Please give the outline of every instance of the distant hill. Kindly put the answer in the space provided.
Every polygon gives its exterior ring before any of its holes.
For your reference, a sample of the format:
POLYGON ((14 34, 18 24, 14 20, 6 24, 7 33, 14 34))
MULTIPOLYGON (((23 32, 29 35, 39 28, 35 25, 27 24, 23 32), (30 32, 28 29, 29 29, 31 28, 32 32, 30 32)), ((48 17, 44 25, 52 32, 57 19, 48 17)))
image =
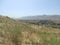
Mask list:
POLYGON ((47 19, 58 20, 60 19, 60 15, 39 15, 35 16, 28 16, 20 18, 20 19, 27 20, 39 20, 44 19, 42 20, 47 19))
POLYGON ((60 24, 60 15, 40 15, 36 16, 31 16, 23 17, 20 19, 18 20, 23 20, 21 21, 26 22, 38 24, 44 24, 42 23, 47 24, 60 24))

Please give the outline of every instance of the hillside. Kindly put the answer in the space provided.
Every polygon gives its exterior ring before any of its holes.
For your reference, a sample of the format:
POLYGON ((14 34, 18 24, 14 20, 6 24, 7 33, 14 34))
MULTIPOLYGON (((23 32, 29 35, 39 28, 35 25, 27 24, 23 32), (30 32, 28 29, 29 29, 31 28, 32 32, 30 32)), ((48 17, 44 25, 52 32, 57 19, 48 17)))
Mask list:
POLYGON ((22 21, 15 20, 6 16, 0 16, 0 45, 60 45, 60 28, 44 27, 46 26, 43 25, 36 25, 22 22, 22 21))

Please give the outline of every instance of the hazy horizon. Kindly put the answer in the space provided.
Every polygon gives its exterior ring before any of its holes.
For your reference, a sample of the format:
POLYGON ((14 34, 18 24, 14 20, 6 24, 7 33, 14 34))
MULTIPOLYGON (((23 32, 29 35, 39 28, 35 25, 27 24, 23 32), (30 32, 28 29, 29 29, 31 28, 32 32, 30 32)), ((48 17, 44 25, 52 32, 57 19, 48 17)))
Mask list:
POLYGON ((12 17, 18 18, 19 17, 28 16, 41 15, 45 15, 43 14, 50 15, 55 15, 53 14, 58 15, 60 15, 60 0, 0 0, 0 15, 2 15, 12 17))

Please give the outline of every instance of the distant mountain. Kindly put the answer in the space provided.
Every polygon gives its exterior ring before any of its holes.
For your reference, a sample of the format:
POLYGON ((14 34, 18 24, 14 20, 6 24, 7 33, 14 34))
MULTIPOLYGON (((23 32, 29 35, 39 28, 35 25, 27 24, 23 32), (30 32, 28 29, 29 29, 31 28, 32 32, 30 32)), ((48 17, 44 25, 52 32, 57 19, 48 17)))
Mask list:
POLYGON ((59 20, 60 19, 60 15, 39 15, 37 16, 28 16, 20 18, 20 19, 25 20, 37 20, 46 19, 50 19, 59 20))
POLYGON ((21 21, 26 22, 33 23, 38 24, 36 23, 41 24, 39 23, 43 24, 41 23, 48 24, 46 23, 51 24, 53 24, 51 23, 56 24, 60 24, 60 15, 39 15, 37 16, 29 16, 20 18, 19 20, 23 20, 21 21))

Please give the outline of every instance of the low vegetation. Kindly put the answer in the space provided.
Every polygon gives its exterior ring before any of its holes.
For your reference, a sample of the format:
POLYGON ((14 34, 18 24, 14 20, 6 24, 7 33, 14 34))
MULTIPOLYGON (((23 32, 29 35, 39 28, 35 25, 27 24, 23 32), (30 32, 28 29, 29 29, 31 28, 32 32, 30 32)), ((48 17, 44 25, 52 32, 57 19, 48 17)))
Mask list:
POLYGON ((33 24, 25 23, 21 21, 18 21, 8 17, 2 16, 0 16, 0 45, 60 45, 60 28, 56 28, 50 27, 43 25, 37 25, 33 24))

